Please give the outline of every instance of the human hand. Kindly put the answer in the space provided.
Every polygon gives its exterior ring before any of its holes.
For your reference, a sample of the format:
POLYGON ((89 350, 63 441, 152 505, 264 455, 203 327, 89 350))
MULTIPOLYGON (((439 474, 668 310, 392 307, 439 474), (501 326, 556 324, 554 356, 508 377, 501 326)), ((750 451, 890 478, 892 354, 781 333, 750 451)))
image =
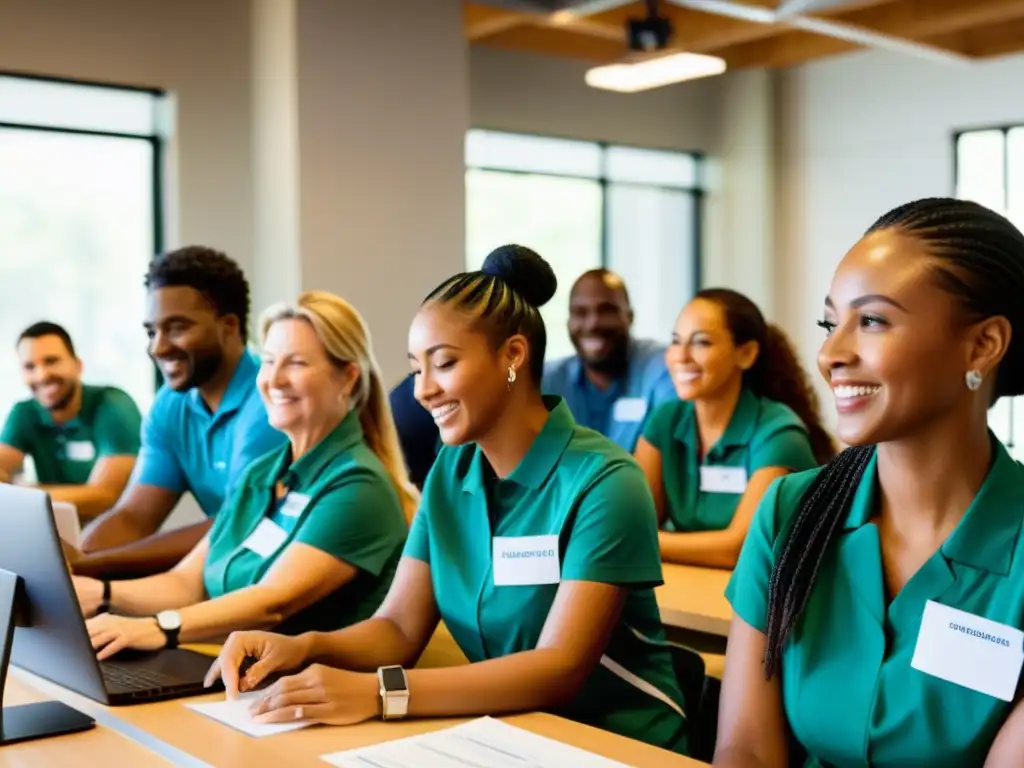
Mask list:
POLYGON ((332 725, 347 725, 359 723, 376 716, 379 710, 379 687, 376 675, 341 670, 315 663, 300 673, 280 679, 267 689, 250 707, 250 712, 256 722, 266 724, 306 720, 332 725))
POLYGON ((233 699, 241 692, 254 690, 269 675, 275 672, 296 670, 304 663, 309 653, 310 640, 305 636, 294 637, 259 631, 233 632, 228 638, 207 674, 204 684, 209 688, 219 677, 223 681, 228 699, 233 699), (242 677, 239 673, 246 658, 256 660, 242 677))
POLYGON ((167 638, 154 617, 133 618, 104 613, 87 620, 86 625, 94 650, 97 650, 97 660, 104 660, 124 649, 157 650, 166 647, 167 638))
POLYGON ((61 540, 61 545, 67 566, 70 572, 74 573, 75 568, 78 562, 83 558, 83 553, 63 540, 61 540))
POLYGON ((95 616, 102 602, 103 594, 103 582, 93 578, 80 576, 72 576, 73 585, 84 617, 89 618, 95 616))

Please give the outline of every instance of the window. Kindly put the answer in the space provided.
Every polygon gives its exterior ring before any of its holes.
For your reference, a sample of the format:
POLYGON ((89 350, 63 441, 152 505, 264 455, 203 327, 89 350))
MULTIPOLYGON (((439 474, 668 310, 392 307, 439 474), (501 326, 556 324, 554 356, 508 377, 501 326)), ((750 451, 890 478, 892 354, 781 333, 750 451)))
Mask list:
POLYGON ((162 247, 160 206, 162 129, 165 99, 157 92, 0 74, 0 308, 0 419, 4 418, 13 403, 27 396, 13 349, 18 334, 34 321, 51 320, 68 328, 84 366, 85 382, 115 385, 127 391, 144 412, 151 405, 155 388, 154 368, 146 353, 142 324, 145 297, 142 280, 148 262, 162 247))
POLYGON ((466 138, 466 187, 467 269, 478 269, 489 251, 502 244, 517 243, 533 248, 550 262, 559 280, 558 293, 542 311, 549 334, 548 360, 574 353, 567 331, 569 290, 577 277, 586 270, 604 266, 621 274, 628 285, 635 314, 634 335, 668 342, 677 313, 696 290, 699 282, 700 158, 694 154, 602 144, 584 141, 471 129, 466 138))
MULTIPOLYGON (((955 193, 957 197, 975 201, 1007 216, 1018 227, 1024 230, 1024 126, 960 132, 955 137, 955 193)), ((1024 401, 1019 398, 1001 398, 989 412, 989 422, 992 430, 1018 460, 1024 459, 1024 401)))

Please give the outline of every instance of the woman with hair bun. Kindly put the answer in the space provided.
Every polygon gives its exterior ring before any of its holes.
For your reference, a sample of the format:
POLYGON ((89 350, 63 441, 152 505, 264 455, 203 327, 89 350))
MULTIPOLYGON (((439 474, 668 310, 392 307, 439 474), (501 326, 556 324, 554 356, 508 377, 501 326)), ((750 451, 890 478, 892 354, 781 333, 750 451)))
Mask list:
POLYGON ((496 715, 520 711, 551 710, 569 718, 682 752, 686 747, 686 719, 652 588, 663 583, 653 503, 642 471, 625 451, 594 431, 578 427, 562 399, 540 395, 547 332, 538 309, 554 295, 557 282, 549 264, 533 251, 513 244, 491 252, 480 271, 456 274, 429 293, 409 332, 409 357, 416 376, 415 396, 434 417, 445 445, 431 470, 391 590, 374 618, 342 631, 289 638, 263 633, 233 634, 210 673, 222 677, 230 695, 255 688, 268 674, 317 664, 272 685, 252 707, 264 723, 305 717, 328 723, 354 723, 373 717, 496 715), (412 669, 436 628, 442 618, 471 664, 443 669, 412 669), (246 656, 258 659, 239 680, 238 668, 246 656))
POLYGON ((1019 703, 1024 640, 1024 471, 987 427, 988 409, 1000 397, 1024 394, 1024 235, 1004 217, 973 202, 942 198, 915 200, 883 215, 845 256, 835 271, 820 324, 828 334, 819 353, 819 369, 834 391, 839 439, 851 446, 823 468, 784 477, 770 488, 757 512, 726 594, 734 609, 721 700, 716 766, 819 766, 895 768, 899 766, 1019 766, 1024 754, 1024 706, 1019 703))

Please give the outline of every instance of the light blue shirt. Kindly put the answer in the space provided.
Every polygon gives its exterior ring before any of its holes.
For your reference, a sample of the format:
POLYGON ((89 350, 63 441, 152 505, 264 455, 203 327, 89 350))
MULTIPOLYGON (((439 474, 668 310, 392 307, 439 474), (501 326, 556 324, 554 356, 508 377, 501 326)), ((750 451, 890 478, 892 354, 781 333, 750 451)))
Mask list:
POLYGON ((606 390, 600 390, 587 380, 578 356, 571 356, 546 363, 542 387, 544 394, 557 395, 564 399, 577 423, 600 432, 629 452, 633 451, 647 415, 657 404, 678 398, 664 360, 666 347, 652 340, 631 339, 629 348, 627 372, 606 390))
POLYGON ((264 405, 254 384, 260 363, 248 351, 240 360, 217 411, 211 415, 197 389, 179 393, 164 386, 157 395, 142 429, 142 447, 138 459, 137 482, 179 492, 190 492, 207 516, 215 516, 232 487, 249 463, 281 445, 287 438, 269 425, 264 405))

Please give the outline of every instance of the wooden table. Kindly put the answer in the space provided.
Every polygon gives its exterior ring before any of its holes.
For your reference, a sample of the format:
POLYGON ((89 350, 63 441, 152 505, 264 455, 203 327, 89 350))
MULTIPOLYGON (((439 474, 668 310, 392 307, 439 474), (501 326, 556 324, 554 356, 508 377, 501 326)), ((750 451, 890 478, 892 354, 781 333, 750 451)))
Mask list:
MULTIPOLYGON (((165 768, 174 764, 109 727, 98 724, 95 728, 81 733, 8 745, 0 748, 0 768, 49 768, 72 765, 84 768, 111 768, 115 766, 130 766, 134 768, 165 768)), ((3 705, 10 706, 33 703, 53 698, 45 695, 19 678, 15 670, 8 678, 5 687, 3 705)))
POLYGON ((663 565, 664 584, 655 591, 663 624, 674 627, 721 637, 727 637, 733 613, 731 606, 725 598, 724 593, 732 571, 689 566, 667 564, 663 565))
MULTIPOLYGON (((141 768, 171 764, 191 768, 238 765, 247 768, 327 765, 319 759, 326 754, 436 730, 465 722, 467 718, 410 720, 394 723, 375 721, 347 727, 313 727, 257 740, 184 707, 185 703, 221 700, 224 694, 128 707, 106 707, 12 666, 6 687, 12 704, 50 698, 60 700, 97 719, 98 726, 94 731, 3 748, 0 758, 2 768, 30 768, 68 764, 87 766, 129 766, 141 768)), ((618 761, 635 768, 699 768, 702 763, 623 737, 548 714, 534 713, 500 718, 508 723, 618 761)), ((441 626, 422 657, 420 666, 446 666, 466 662, 447 630, 441 626)), ((216 652, 216 646, 189 646, 204 652, 216 652)))

